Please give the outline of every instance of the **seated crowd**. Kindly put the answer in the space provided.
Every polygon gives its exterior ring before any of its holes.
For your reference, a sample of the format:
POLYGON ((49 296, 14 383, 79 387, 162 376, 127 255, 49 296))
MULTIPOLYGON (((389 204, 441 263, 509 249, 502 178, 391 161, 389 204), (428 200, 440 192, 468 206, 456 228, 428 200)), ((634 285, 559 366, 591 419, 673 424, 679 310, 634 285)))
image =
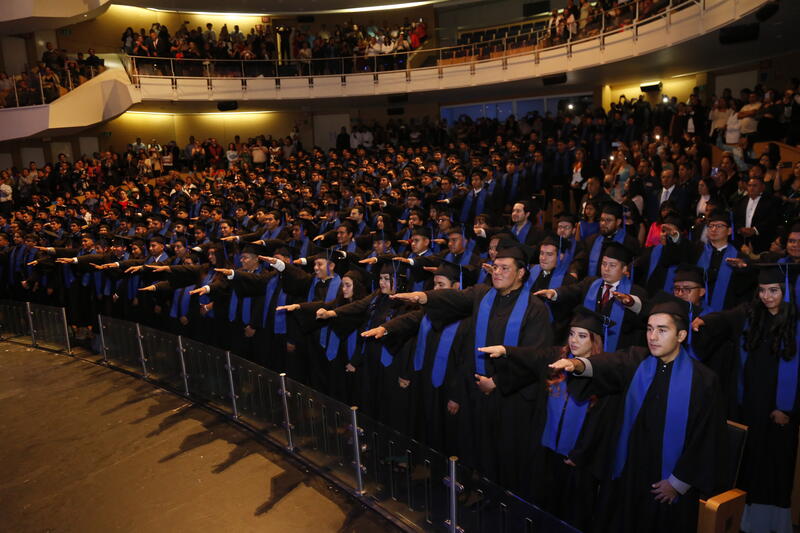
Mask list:
MULTIPOLYGON (((462 120, 450 130, 429 121, 342 132, 334 150, 305 149, 294 135, 274 144, 263 138, 229 143, 228 158, 215 139, 186 146, 137 143, 122 155, 110 152, 89 162, 61 157, 55 165, 3 174, 0 184, 0 289, 13 299, 64 305, 78 339, 92 339, 98 313, 132 320, 216 345, 297 379, 444 453, 455 454, 484 475, 584 531, 695 531, 699 499, 732 487, 725 418, 750 427, 737 485, 748 493, 743 531, 791 531, 790 504, 800 417, 797 301, 800 294, 800 223, 796 221, 800 184, 800 163, 782 180, 773 153, 752 154, 752 143, 762 129, 740 127, 738 142, 712 167, 709 145, 719 132, 695 94, 669 117, 670 128, 628 102, 574 116, 509 118, 506 122, 462 120), (127 165, 129 155, 170 152, 172 171, 165 176, 127 165)), ((767 91, 757 87, 755 99, 765 101, 767 91)))
POLYGON ((48 41, 40 62, 23 73, 10 75, 0 71, 0 108, 47 104, 98 74, 104 70, 104 60, 96 55, 94 49, 88 49, 88 56, 79 51, 74 59, 69 57, 66 50, 56 48, 48 41))
POLYGON ((207 23, 205 27, 189 28, 187 21, 172 35, 166 26, 154 22, 148 33, 142 27, 137 34, 130 26, 122 35, 123 50, 131 56, 159 58, 152 61, 137 60, 137 67, 140 73, 168 75, 205 75, 201 62, 165 62, 162 58, 191 59, 238 60, 230 63, 218 62, 213 64, 213 76, 267 76, 299 74, 332 74, 405 68, 408 57, 403 53, 415 50, 427 39, 426 23, 421 20, 409 21, 407 17, 402 24, 389 25, 386 21, 379 25, 372 22, 363 27, 350 22, 329 29, 322 23, 318 29, 283 25, 256 25, 244 34, 236 24, 231 30, 225 23, 217 32, 212 23, 207 23), (272 60, 252 63, 241 66, 237 61, 272 60), (333 58, 348 58, 345 62, 333 58))

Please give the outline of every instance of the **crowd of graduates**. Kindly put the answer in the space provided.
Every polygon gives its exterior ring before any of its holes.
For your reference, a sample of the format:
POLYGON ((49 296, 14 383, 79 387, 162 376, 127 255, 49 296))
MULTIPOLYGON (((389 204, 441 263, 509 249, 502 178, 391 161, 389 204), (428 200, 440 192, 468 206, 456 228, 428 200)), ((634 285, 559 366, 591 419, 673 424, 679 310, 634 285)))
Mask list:
MULTIPOLYGON (((731 487, 726 418, 750 428, 737 484, 749 495, 742 530, 752 532, 791 531, 790 502, 798 434, 798 320, 800 224, 785 216, 785 200, 756 157, 742 167, 731 153, 714 169, 696 137, 655 138, 649 129, 628 144, 615 136, 604 120, 587 116, 585 142, 573 136, 540 141, 537 131, 493 135, 474 143, 302 150, 241 170, 237 165, 163 178, 105 176, 101 168, 76 194, 66 173, 20 201, 16 192, 0 216, 0 291, 14 299, 65 306, 77 339, 91 343, 99 314, 127 319, 219 346, 303 382, 444 453, 457 455, 484 475, 584 531, 695 531, 698 500, 731 487), (612 154, 632 167, 619 197, 606 160, 594 161, 596 134, 613 142, 612 154)), ((798 185, 800 168, 783 188, 798 185)))

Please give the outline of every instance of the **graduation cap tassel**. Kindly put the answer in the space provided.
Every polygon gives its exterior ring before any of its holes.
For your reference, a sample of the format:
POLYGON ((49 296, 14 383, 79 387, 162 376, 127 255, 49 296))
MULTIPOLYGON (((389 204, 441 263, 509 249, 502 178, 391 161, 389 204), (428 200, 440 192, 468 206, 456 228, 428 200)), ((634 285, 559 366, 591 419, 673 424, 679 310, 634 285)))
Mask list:
POLYGON ((693 304, 689 301, 689 322, 687 342, 691 352, 692 340, 692 335, 693 331, 692 324, 694 318, 693 313, 693 304))
MULTIPOLYGON (((784 297, 783 300, 784 302, 789 303, 790 301, 790 297, 791 289, 789 277, 789 268, 788 265, 785 269, 784 297)), ((782 266, 778 268, 784 269, 782 266)))
POLYGON ((462 290, 464 289, 463 280, 463 267, 460 263, 459 266, 459 289, 462 290))
POLYGON ((731 234, 730 238, 733 239, 735 235, 735 233, 734 216, 732 210, 729 215, 730 219, 731 234))
POLYGON ((608 350, 608 332, 610 320, 609 317, 604 316, 603 325, 603 349, 606 353, 608 350))

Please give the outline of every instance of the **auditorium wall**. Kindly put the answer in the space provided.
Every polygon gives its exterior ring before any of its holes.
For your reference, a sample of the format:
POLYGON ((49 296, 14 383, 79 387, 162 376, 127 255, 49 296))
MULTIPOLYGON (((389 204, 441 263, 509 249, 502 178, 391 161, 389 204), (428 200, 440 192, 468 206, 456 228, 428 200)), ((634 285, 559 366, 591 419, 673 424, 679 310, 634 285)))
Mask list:
MULTIPOLYGON (((296 26, 306 26, 317 28, 324 23, 330 30, 337 24, 342 25, 350 21, 364 26, 374 21, 380 23, 387 20, 390 24, 402 22, 406 17, 411 20, 421 18, 428 21, 429 35, 434 33, 432 29, 435 25, 435 13, 433 7, 425 6, 392 11, 357 13, 315 15, 314 24, 298 24, 296 17, 279 16, 271 17, 236 15, 204 14, 158 11, 137 7, 113 4, 106 12, 95 19, 66 27, 58 32, 59 46, 71 52, 84 51, 93 46, 99 52, 118 52, 121 46, 121 36, 127 27, 132 27, 136 33, 142 28, 147 32, 155 21, 166 26, 172 35, 184 21, 189 21, 189 29, 201 26, 205 31, 205 25, 210 22, 218 35, 223 24, 227 24, 229 31, 233 31, 234 25, 239 25, 242 32, 248 33, 252 27, 265 24, 264 19, 273 25, 281 23, 296 26)), ((269 4, 264 4, 263 9, 267 9, 269 4)))

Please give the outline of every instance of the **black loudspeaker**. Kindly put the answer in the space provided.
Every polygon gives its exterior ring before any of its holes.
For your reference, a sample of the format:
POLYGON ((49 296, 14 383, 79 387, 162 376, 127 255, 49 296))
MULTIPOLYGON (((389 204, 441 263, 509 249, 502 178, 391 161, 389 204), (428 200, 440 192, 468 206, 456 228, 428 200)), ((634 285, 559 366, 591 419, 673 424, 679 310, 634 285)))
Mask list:
POLYGON ((218 111, 232 111, 238 109, 238 101, 220 101, 217 105, 218 111))
POLYGON ((539 1, 523 4, 523 17, 531 17, 543 13, 551 11, 551 5, 549 0, 545 0, 543 1, 539 1))
POLYGON ((392 104, 399 104, 408 102, 408 95, 404 93, 404 94, 391 95, 387 96, 387 103, 392 104))
POLYGON ((547 86, 554 85, 563 84, 567 82, 567 73, 557 74, 559 75, 547 76, 542 78, 543 85, 547 86))
POLYGON ((777 13, 779 9, 779 4, 778 0, 774 0, 764 5, 763 7, 756 11, 755 15, 756 19, 760 22, 764 22, 766 21, 777 13))
POLYGON ((402 107, 396 107, 392 108, 388 108, 387 111, 387 115, 403 115, 404 113, 404 108, 402 107))
POLYGON ((297 16, 297 22, 300 23, 312 23, 315 21, 315 17, 312 15, 301 15, 297 16))
POLYGON ((758 23, 750 23, 752 24, 747 24, 732 26, 720 29, 719 36, 719 40, 720 44, 725 45, 742 43, 757 40, 759 37, 760 27, 758 23))

